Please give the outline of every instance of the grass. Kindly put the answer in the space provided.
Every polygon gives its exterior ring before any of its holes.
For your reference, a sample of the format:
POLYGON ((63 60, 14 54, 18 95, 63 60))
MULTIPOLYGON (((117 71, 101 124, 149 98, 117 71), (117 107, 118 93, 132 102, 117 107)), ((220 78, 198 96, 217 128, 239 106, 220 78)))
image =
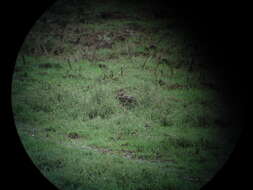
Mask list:
POLYGON ((88 3, 90 12, 86 14, 92 18, 81 24, 71 10, 76 5, 68 4, 64 8, 69 9, 63 17, 60 5, 57 10, 46 13, 43 17, 56 19, 55 23, 48 23, 48 28, 44 27, 43 19, 39 20, 28 36, 20 52, 13 77, 12 96, 13 111, 18 133, 27 152, 35 164, 46 177, 60 189, 73 190, 83 189, 134 190, 161 189, 182 190, 198 189, 209 181, 222 166, 229 156, 238 138, 239 130, 236 126, 236 119, 231 112, 221 97, 221 92, 205 84, 213 84, 218 88, 220 83, 212 76, 207 68, 201 65, 193 65, 193 70, 189 70, 188 60, 192 57, 186 57, 192 49, 187 46, 188 41, 176 32, 165 28, 171 20, 166 20, 141 17, 141 12, 135 12, 131 14, 125 10, 119 10, 112 4, 96 8, 98 2, 88 3), (64 43, 56 34, 60 26, 60 21, 68 25, 70 17, 73 21, 65 34, 63 31, 64 43), (125 16, 112 15, 111 18, 104 19, 99 16, 101 12, 109 12, 111 6, 125 16), (123 104, 117 97, 117 93, 123 89, 125 96, 132 97, 135 103, 130 102, 123 104), (158 60, 156 55, 162 52, 162 56, 170 64, 161 64, 157 67, 158 60), (149 48, 153 43, 157 48, 152 55, 149 48), (83 36, 77 44, 73 44, 73 40, 83 36), (32 40, 33 35, 38 37, 32 40), (47 29, 51 32, 48 36, 47 29), (164 34, 169 34, 165 39, 164 34), (159 31, 153 33, 155 29, 159 31))

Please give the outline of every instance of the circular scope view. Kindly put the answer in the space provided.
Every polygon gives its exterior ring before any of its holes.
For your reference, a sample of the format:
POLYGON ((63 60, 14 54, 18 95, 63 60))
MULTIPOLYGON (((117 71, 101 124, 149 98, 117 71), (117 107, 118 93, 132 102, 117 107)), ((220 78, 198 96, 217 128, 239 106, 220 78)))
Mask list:
POLYGON ((212 56, 208 51, 208 44, 199 43, 192 34, 191 29, 186 27, 185 21, 176 17, 173 10, 164 8, 153 2, 105 0, 74 0, 59 0, 49 8, 37 21, 27 35, 17 57, 12 84, 12 107, 17 131, 24 148, 36 167, 46 179, 60 190, 198 190, 209 182, 225 164, 233 150, 240 134, 240 128, 233 111, 223 95, 224 88, 221 78, 212 71, 212 56))

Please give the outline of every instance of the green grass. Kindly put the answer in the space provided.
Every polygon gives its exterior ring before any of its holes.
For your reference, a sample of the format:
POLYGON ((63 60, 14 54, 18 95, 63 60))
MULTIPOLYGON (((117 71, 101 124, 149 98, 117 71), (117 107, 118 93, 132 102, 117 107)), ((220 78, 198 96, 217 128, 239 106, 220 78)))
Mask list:
MULTIPOLYGON (((94 19, 86 23, 72 22, 72 28, 65 34, 64 51, 56 55, 55 51, 60 47, 57 37, 43 35, 43 23, 39 21, 35 28, 31 32, 39 36, 43 36, 41 43, 45 42, 46 52, 27 38, 20 52, 13 77, 12 96, 13 111, 18 133, 27 152, 35 164, 46 177, 54 184, 61 189, 72 190, 84 189, 133 190, 163 189, 182 190, 198 189, 209 181, 222 166, 229 156, 237 140, 239 131, 236 127, 236 119, 221 98, 220 93, 213 88, 203 85, 203 83, 213 83, 218 86, 218 82, 210 74, 208 68, 195 65, 193 70, 189 71, 187 63, 187 52, 191 51, 177 34, 170 30, 167 38, 162 37, 167 33, 164 27, 170 22, 162 20, 133 19, 129 16, 131 8, 124 10, 125 18, 103 19, 99 18, 99 12, 108 10, 114 4, 110 4, 87 14, 94 19), (158 48, 157 52, 163 51, 163 57, 167 59, 170 64, 157 66, 158 59, 151 55, 147 48, 151 44, 155 44, 158 48), (123 88, 125 95, 134 97, 136 103, 124 105, 117 98, 117 92, 123 88), (85 28, 86 37, 76 45, 71 43, 70 38, 85 34, 81 29, 85 28), (112 44, 111 48, 105 47, 89 48, 94 44, 101 44, 105 41, 112 44), (159 32, 152 33, 153 28, 160 28, 159 32), (74 28, 81 28, 79 33, 74 32, 74 28), (81 43, 91 43, 90 47, 81 43), (118 37, 125 37, 121 42, 118 37), (127 30, 133 30, 131 35, 127 30), (105 69, 99 66, 105 64, 105 69)), ((62 20, 72 18, 67 16, 61 16, 58 22, 62 20)), ((89 4, 90 10, 97 5, 95 0, 93 4, 89 4)), ((56 32, 56 28, 48 27, 52 34, 56 32)), ((134 11, 134 17, 139 15, 134 11)))

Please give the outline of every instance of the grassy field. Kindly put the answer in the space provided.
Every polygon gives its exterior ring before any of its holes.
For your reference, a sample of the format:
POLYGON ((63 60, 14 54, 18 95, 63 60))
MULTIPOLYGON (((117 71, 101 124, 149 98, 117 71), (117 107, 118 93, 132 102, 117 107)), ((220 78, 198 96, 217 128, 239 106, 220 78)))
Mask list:
POLYGON ((12 93, 13 112, 18 133, 28 154, 44 176, 61 190, 109 190, 185 190, 198 189, 208 182, 222 166, 228 158, 237 140, 239 132, 235 118, 222 96, 223 91, 220 79, 211 75, 209 66, 203 63, 209 58, 204 52, 205 47, 195 48, 195 42, 176 18, 164 19, 162 15, 146 14, 153 7, 142 4, 120 4, 116 1, 94 1, 90 2, 80 1, 66 2, 62 1, 51 8, 37 22, 28 35, 20 51, 13 76, 12 93))

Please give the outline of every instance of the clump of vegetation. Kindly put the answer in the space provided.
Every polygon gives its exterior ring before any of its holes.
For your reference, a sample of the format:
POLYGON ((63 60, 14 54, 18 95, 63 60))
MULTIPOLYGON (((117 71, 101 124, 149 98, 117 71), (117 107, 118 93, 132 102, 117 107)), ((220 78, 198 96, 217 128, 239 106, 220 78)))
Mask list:
POLYGON ((89 119, 93 119, 97 117, 101 117, 103 119, 107 119, 112 115, 118 111, 117 106, 117 102, 115 101, 113 96, 109 89, 98 88, 94 90, 88 95, 87 96, 85 107, 85 116, 88 116, 89 119))
POLYGON ((198 61, 201 53, 188 44, 193 43, 177 25, 174 17, 164 18, 169 13, 159 14, 155 11, 151 15, 147 14, 149 8, 141 4, 135 5, 129 3, 122 7, 115 1, 109 1, 104 4, 97 1, 75 1, 75 3, 67 1, 59 1, 40 18, 27 37, 20 51, 13 77, 12 96, 13 111, 18 132, 26 150, 34 162, 46 177, 59 188, 65 190, 88 189, 120 190, 164 189, 185 190, 198 189, 210 180, 226 161, 236 142, 239 132, 235 125, 236 119, 220 97, 222 92, 218 87, 218 81, 211 76, 204 62, 198 61))

